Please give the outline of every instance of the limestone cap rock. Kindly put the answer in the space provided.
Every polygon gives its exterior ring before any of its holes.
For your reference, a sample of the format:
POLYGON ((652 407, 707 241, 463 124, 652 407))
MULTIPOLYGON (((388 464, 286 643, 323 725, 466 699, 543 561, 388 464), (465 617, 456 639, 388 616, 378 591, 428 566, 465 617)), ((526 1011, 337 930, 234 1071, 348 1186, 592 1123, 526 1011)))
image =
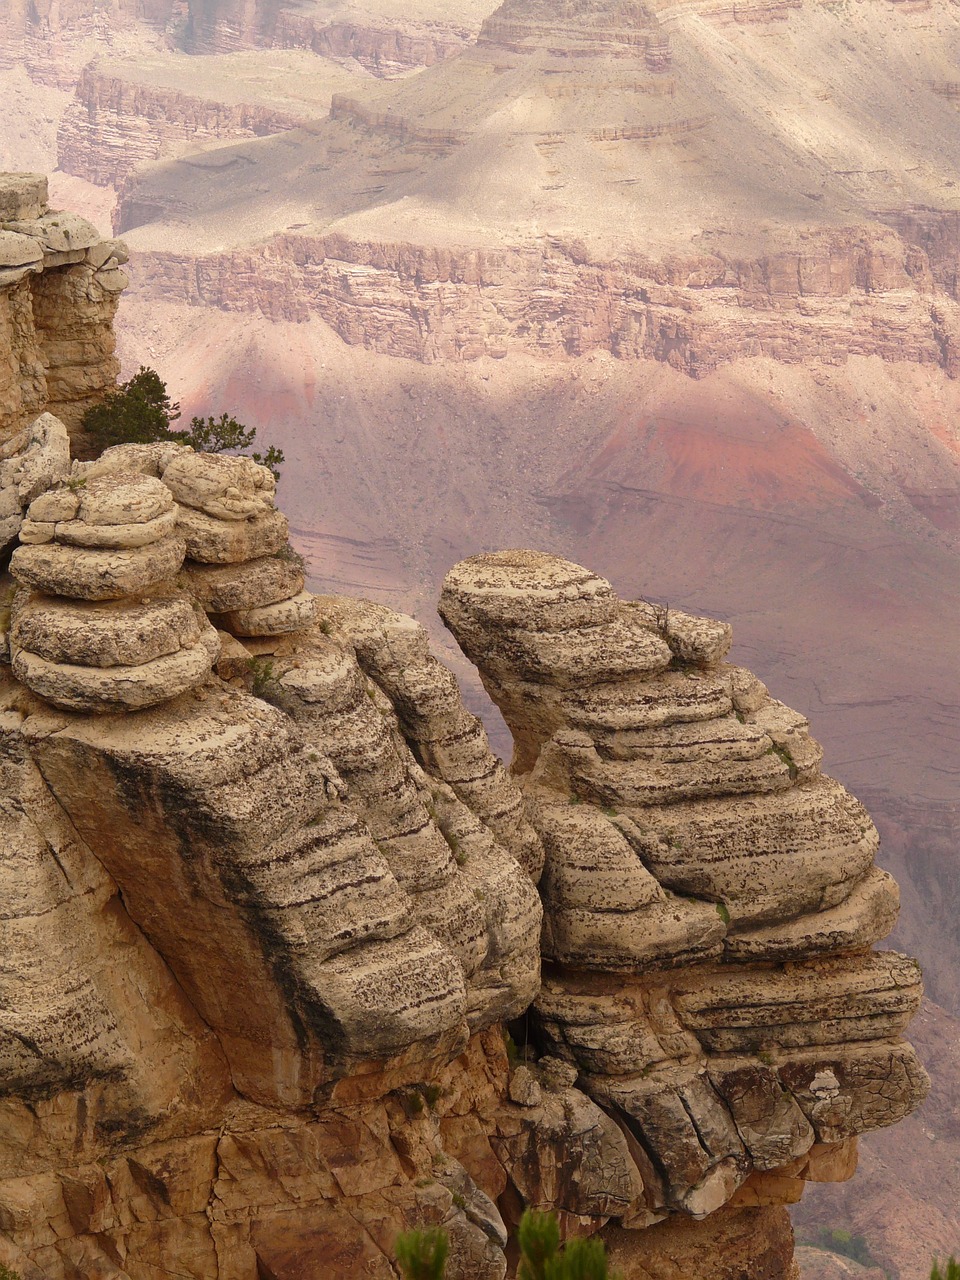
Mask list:
POLYGON ((77 665, 50 661, 25 649, 12 648, 12 669, 22 683, 56 707, 64 710, 101 713, 147 708, 169 700, 206 681, 210 675, 220 647, 216 631, 206 623, 196 643, 137 665, 99 666, 77 665))
POLYGON ((14 267, 43 262, 43 251, 39 241, 32 237, 8 230, 0 230, 0 267, 14 267))
POLYGON ((191 592, 209 612, 219 614, 239 610, 255 609, 289 599, 303 591, 304 583, 303 565, 295 558, 282 558, 279 554, 255 558, 238 564, 218 564, 202 565, 188 560, 183 570, 191 592))
POLYGON ((595 573, 562 558, 535 551, 516 549, 473 556, 461 561, 449 571, 444 580, 440 611, 442 618, 468 610, 479 618, 509 627, 563 630, 593 622, 610 621, 617 615, 618 601, 611 584, 595 573))
POLYGON ((35 217, 6 220, 8 229, 37 238, 46 254, 57 254, 84 251, 102 241, 102 236, 94 225, 80 216, 71 212, 46 210, 35 217))
POLYGON ((311 593, 303 591, 287 599, 255 608, 231 611, 221 616, 220 623, 234 635, 252 637, 278 635, 299 631, 308 627, 314 622, 316 614, 315 600, 311 593))
POLYGON ((13 602, 11 636, 15 647, 26 649, 51 662, 100 667, 139 665, 196 644, 206 626, 206 619, 185 594, 159 595, 155 598, 114 600, 102 602, 74 601, 21 590, 13 602))
POLYGON ((50 491, 40 495, 30 506, 20 532, 21 543, 40 544, 53 541, 82 547, 127 549, 146 546, 174 533, 177 522, 177 509, 170 492, 160 480, 129 472, 118 472, 89 480, 81 479, 76 487, 50 491))
POLYGON ((185 540, 187 553, 192 560, 207 564, 234 564, 277 553, 287 545, 289 529, 286 517, 278 510, 272 509, 246 519, 224 520, 181 504, 178 515, 177 533, 185 540))
POLYGON ((14 551, 10 564, 10 573, 20 582, 48 594, 93 601, 119 599, 132 594, 141 594, 173 578, 183 564, 186 548, 184 541, 178 536, 170 535, 145 546, 114 549, 85 547, 53 542, 40 545, 21 545, 14 551))
POLYGON ((134 472, 143 475, 159 478, 172 460, 184 452, 191 453, 190 446, 176 441, 158 441, 144 444, 121 444, 109 447, 97 458, 88 462, 75 463, 75 471, 78 476, 87 480, 120 472, 134 472))

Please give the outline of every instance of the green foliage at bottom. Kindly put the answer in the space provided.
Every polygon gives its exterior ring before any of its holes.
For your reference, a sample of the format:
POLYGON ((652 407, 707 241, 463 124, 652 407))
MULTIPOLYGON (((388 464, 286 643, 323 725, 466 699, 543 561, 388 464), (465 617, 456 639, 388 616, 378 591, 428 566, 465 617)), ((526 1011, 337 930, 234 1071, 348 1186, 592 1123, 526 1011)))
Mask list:
POLYGON ((395 1242, 395 1251, 405 1280, 444 1280, 448 1247, 447 1233, 439 1228, 429 1230, 414 1230, 400 1235, 395 1242))
MULTIPOLYGON (((575 1239, 561 1246, 559 1226, 555 1215, 528 1211, 524 1213, 519 1226, 517 1236, 521 1254, 516 1280, 617 1280, 608 1271, 604 1243, 596 1239, 575 1239)), ((399 1236, 395 1246, 398 1261, 405 1280, 444 1280, 447 1251, 447 1236, 441 1228, 428 1231, 410 1231, 399 1236)))
POLYGON ((960 1263, 957 1262, 953 1255, 945 1265, 945 1270, 942 1270, 938 1262, 935 1260, 931 1271, 930 1280, 960 1280, 960 1263))
POLYGON ((879 1264, 872 1254, 863 1235, 855 1234, 844 1228, 830 1228, 822 1226, 817 1228, 812 1237, 801 1241, 848 1258, 864 1266, 876 1268, 879 1264))
POLYGON ((522 1253, 517 1280, 614 1280, 608 1271, 605 1247, 602 1241, 595 1239, 575 1239, 560 1247, 560 1233, 556 1217, 552 1214, 537 1213, 529 1210, 524 1213, 518 1228, 518 1242, 522 1253))

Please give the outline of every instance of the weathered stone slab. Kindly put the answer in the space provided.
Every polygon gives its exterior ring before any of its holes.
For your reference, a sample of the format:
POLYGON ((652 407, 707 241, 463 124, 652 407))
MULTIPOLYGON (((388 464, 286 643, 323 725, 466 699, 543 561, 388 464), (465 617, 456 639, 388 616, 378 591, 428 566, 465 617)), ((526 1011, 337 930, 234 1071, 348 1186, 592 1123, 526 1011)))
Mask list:
POLYGON ((51 662, 103 667, 136 666, 195 644, 201 636, 201 626, 195 607, 187 597, 118 600, 100 603, 83 603, 42 595, 31 595, 16 601, 12 631, 13 644, 51 662))
POLYGON ((125 549, 92 549, 55 543, 18 547, 11 558, 10 572, 21 582, 47 594, 60 595, 75 599, 106 600, 143 593, 174 578, 182 565, 186 549, 183 539, 178 536, 170 536, 144 547, 125 549))
POLYGON ((167 701, 204 682, 210 674, 219 649, 215 629, 208 627, 196 643, 137 665, 100 667, 52 662, 25 649, 13 648, 12 665, 14 673, 21 682, 51 704, 62 709, 102 714, 124 710, 136 710, 167 701))

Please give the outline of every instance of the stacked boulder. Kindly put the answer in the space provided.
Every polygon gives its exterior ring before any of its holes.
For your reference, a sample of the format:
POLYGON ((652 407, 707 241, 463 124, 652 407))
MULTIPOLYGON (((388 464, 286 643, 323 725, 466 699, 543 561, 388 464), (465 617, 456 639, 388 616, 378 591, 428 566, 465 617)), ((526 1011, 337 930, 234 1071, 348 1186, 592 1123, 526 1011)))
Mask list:
MULTIPOLYGON (((70 463, 66 430, 56 419, 44 414, 9 461, 10 528, 20 543, 11 557, 10 573, 20 586, 11 608, 9 651, 15 674, 23 683, 60 709, 107 712, 153 706, 206 681, 230 635, 262 647, 272 639, 310 627, 316 618, 314 597, 304 590, 303 564, 289 546, 287 518, 275 507, 276 480, 269 470, 248 458, 198 453, 176 442, 116 446, 91 463, 70 463), (46 440, 64 439, 57 467, 46 466, 38 484, 28 483, 23 459, 47 461, 46 440)), ((234 645, 241 657, 250 660, 246 650, 234 645)))
POLYGON ((267 638, 301 630, 314 623, 314 597, 304 590, 303 564, 289 548, 287 519, 275 506, 276 479, 270 471, 249 458, 197 453, 188 447, 175 444, 150 445, 122 445, 106 451, 91 467, 96 475, 131 466, 161 480, 177 507, 177 533, 185 542, 184 584, 219 629, 243 638, 267 638))
POLYGON ((314 596, 304 590, 303 564, 289 548, 287 519, 275 506, 276 481, 269 470, 247 458, 185 452, 166 468, 162 479, 180 505, 180 529, 186 540, 189 560, 188 575, 191 589, 221 628, 238 637, 265 638, 299 631, 313 624, 315 616, 314 596))
POLYGON ((60 709, 107 712, 148 707, 176 696, 207 680, 220 647, 215 631, 176 582, 187 547, 177 531, 178 510, 168 489, 157 479, 130 471, 92 478, 76 477, 33 498, 20 530, 20 544, 11 557, 10 572, 20 586, 13 600, 9 652, 17 679, 60 709))

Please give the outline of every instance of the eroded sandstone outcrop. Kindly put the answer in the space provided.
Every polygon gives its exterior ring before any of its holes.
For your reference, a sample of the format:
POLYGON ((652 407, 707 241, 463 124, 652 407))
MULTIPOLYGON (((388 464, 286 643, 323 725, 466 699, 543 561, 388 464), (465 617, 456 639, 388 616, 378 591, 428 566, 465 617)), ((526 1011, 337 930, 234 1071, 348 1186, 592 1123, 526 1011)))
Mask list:
POLYGON ((547 857, 542 878, 544 981, 534 1011, 542 1044, 574 1068, 581 1086, 623 1125, 643 1174, 648 1223, 676 1209, 699 1217, 728 1204, 762 1203, 800 1178, 811 1152, 903 1117, 924 1094, 924 1072, 900 1035, 920 1002, 920 974, 915 961, 869 948, 892 928, 899 902, 895 883, 874 865, 877 834, 861 805, 819 771, 820 751, 802 718, 772 698, 755 676, 724 661, 732 637, 728 626, 618 599, 604 580, 559 558, 521 551, 474 557, 449 572, 440 610, 515 734, 515 770, 547 857))
POLYGON ((92 225, 76 215, 48 209, 46 179, 38 175, 0 174, 0 440, 7 441, 12 434, 28 426, 44 407, 74 427, 87 407, 114 385, 119 366, 114 355, 115 342, 112 325, 120 293, 128 281, 121 268, 128 256, 121 241, 105 240, 92 225))

